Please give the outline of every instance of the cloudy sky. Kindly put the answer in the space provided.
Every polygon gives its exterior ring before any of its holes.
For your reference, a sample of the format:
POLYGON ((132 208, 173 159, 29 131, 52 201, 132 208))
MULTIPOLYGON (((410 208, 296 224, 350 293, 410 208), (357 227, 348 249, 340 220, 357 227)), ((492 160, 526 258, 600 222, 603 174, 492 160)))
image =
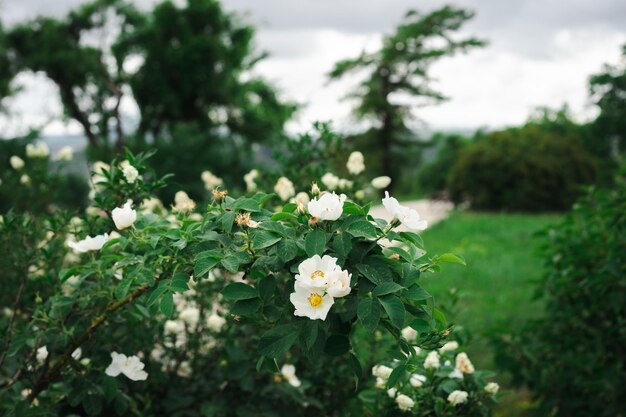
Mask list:
MULTIPOLYGON (((350 103, 342 99, 355 79, 328 84, 325 75, 336 61, 378 47, 382 34, 391 32, 408 9, 428 10, 448 3, 469 8, 476 12, 476 18, 464 28, 463 32, 487 39, 490 43, 486 48, 443 60, 431 69, 436 85, 450 100, 438 106, 419 109, 416 114, 430 129, 467 129, 481 127, 495 128, 523 122, 531 111, 538 106, 560 107, 565 102, 579 119, 591 117, 594 110, 587 100, 587 80, 589 75, 600 70, 605 62, 618 63, 621 44, 626 43, 626 0, 456 0, 452 2, 429 0, 222 0, 226 9, 241 13, 247 21, 257 26, 257 47, 270 53, 270 58, 258 65, 257 72, 275 83, 286 98, 305 105, 289 129, 295 131, 306 129, 313 120, 331 120, 340 128, 348 129, 354 125, 350 103)), ((27 75, 18 79, 25 91, 8 103, 13 116, 0 122, 4 130, 11 129, 29 122, 47 126, 45 132, 50 134, 79 131, 76 126, 53 121, 61 112, 53 87, 42 77, 27 75)), ((61 15, 82 0, 0 0, 0 17, 6 25, 41 14, 61 15)), ((153 0, 135 0, 138 6, 147 7, 153 0)), ((135 106, 126 102, 126 110, 132 114, 135 106)))

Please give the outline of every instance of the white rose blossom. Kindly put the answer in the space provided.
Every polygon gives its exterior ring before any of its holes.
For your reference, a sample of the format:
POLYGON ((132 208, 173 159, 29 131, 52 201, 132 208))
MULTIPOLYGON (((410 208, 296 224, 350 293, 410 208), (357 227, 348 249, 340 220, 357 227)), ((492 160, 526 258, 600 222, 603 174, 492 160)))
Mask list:
POLYGON ((390 197, 388 192, 385 192, 385 196, 382 200, 383 205, 388 212, 396 219, 400 221, 406 228, 417 230, 423 230, 427 228, 427 223, 425 220, 421 220, 419 215, 416 211, 405 206, 400 205, 397 199, 390 197))
POLYGON ((415 403, 413 399, 412 399, 408 396, 404 394, 401 394, 396 397, 396 402, 397 404, 399 409, 403 411, 408 411, 412 409, 414 407, 415 403))
POLYGON ((325 193, 319 197, 315 198, 308 203, 307 209, 312 216, 321 220, 334 221, 340 218, 343 212, 343 205, 346 198, 343 194, 338 196, 334 193, 325 193))
POLYGON ((42 142, 37 144, 26 144, 26 156, 29 158, 46 158, 50 153, 49 146, 45 143, 42 142))
POLYGON ((141 361, 139 357, 135 355, 128 357, 126 355, 115 352, 111 352, 112 363, 106 368, 105 372, 108 376, 115 377, 121 374, 123 374, 130 379, 134 381, 146 380, 148 375, 143 369, 145 366, 141 361))
POLYGON ((120 165, 122 168, 122 172, 124 177, 129 184, 131 184, 135 182, 140 176, 138 171, 135 167, 131 165, 129 161, 125 160, 120 165))
POLYGON ((484 387, 484 391, 490 394, 495 395, 499 390, 499 384, 495 382, 490 382, 484 387))
POLYGON ((376 177, 371 180, 371 184, 374 188, 379 189, 383 189, 387 187, 388 187, 392 180, 389 176, 378 176, 380 177, 376 177))
POLYGON ((67 245, 77 253, 84 253, 89 251, 93 251, 100 250, 104 245, 110 238, 109 234, 105 234, 92 237, 88 236, 84 239, 77 242, 70 240, 66 241, 67 245))
POLYGON ((409 326, 407 326, 401 330, 402 337, 406 340, 410 342, 415 341, 418 335, 418 333, 416 330, 409 326))
POLYGON ((137 218, 137 214, 136 210, 132 209, 132 200, 128 200, 123 207, 118 207, 112 210, 111 215, 117 229, 121 230, 129 227, 133 225, 137 218))
POLYGON ((274 190, 283 201, 287 201, 295 195, 295 189, 293 184, 288 178, 284 177, 280 177, 274 187, 274 190))
POLYGON ((11 156, 10 161, 9 159, 10 164, 13 169, 18 170, 22 169, 25 165, 25 163, 23 159, 18 156, 14 155, 15 156, 11 156))
POLYGON ((467 402, 468 397, 468 393, 466 391, 456 390, 449 394, 447 398, 448 402, 454 406, 456 406, 467 402))
POLYGON ((197 324, 200 317, 200 310, 196 307, 190 306, 185 308, 179 313, 179 318, 194 329, 197 324))
POLYGON ((201 178, 204 184, 205 189, 209 191, 211 191, 216 188, 224 184, 222 178, 218 177, 209 171, 203 171, 201 174, 201 178))
POLYGON ((364 171, 365 169, 364 161, 364 157, 362 153, 358 151, 355 151, 350 154, 346 166, 350 174, 357 175, 364 171))
POLYGON ((441 353, 443 353, 447 351, 452 351, 458 349, 459 345, 458 342, 454 341, 451 341, 446 343, 439 349, 440 354, 441 353))
POLYGON ((64 146, 57 152, 55 156, 55 160, 60 161, 71 161, 73 158, 73 150, 71 146, 64 146))
POLYGON ((173 211, 178 212, 185 212, 193 210, 197 204, 187 195, 187 193, 183 191, 178 191, 175 195, 174 199, 175 203, 173 207, 173 211))
POLYGON ((338 186, 339 184, 340 178, 333 174, 329 172, 322 176, 321 181, 326 187, 327 189, 331 191, 335 190, 338 186))
POLYGON ((375 365, 372 369, 372 375, 383 380, 385 382, 387 381, 393 370, 393 369, 384 365, 375 365))
POLYGON ((334 298, 339 298, 344 297, 350 293, 351 291, 350 283, 352 275, 348 273, 348 271, 337 268, 329 274, 328 280, 328 284, 327 293, 331 295, 334 298))
POLYGON ((47 358, 49 354, 48 349, 47 351, 47 346, 43 346, 39 348, 38 348, 36 352, 36 359, 40 364, 44 362, 47 358))
POLYGON ((426 376, 419 374, 416 373, 411 375, 409 381, 411 386, 415 388, 418 388, 423 386, 424 382, 426 382, 427 378, 426 376))
POLYGON ((337 259, 328 255, 321 257, 318 255, 314 255, 314 256, 305 260, 298 265, 298 274, 295 275, 295 279, 303 285, 307 287, 318 289, 325 291, 328 287, 330 274, 338 268, 336 264, 337 259))
POLYGON ((456 357, 455 366, 458 370, 466 374, 469 374, 474 373, 475 369, 469 358, 466 353, 459 353, 456 357))
POLYGON ((455 379, 464 379, 464 375, 463 374, 459 369, 455 368, 453 371, 448 374, 448 378, 455 379))
POLYGON ((389 389, 388 388, 387 393, 390 398, 394 398, 397 394, 397 389, 394 387, 393 387, 389 389))
POLYGON ((281 373, 284 378, 286 379, 289 384, 297 388, 301 385, 301 382, 295 373, 295 366, 290 364, 284 364, 281 369, 281 373))
POLYGON ((294 202, 299 205, 306 206, 310 203, 310 199, 309 195, 305 192, 299 192, 294 198, 294 202))
POLYGON ((23 174, 20 178, 20 183, 24 185, 29 185, 31 181, 29 176, 27 174, 23 174))
POLYGON ((294 315, 296 316, 307 317, 313 320, 325 320, 328 313, 334 302, 333 297, 326 293, 321 289, 317 289, 305 286, 298 281, 296 281, 294 285, 294 291, 290 296, 290 300, 295 308, 294 315))
POLYGON ((207 318, 207 327, 212 331, 217 333, 221 331, 222 327, 226 324, 226 319, 214 313, 207 318))
POLYGON ((259 174, 257 169, 252 169, 251 171, 244 175, 244 180, 246 184, 247 190, 249 192, 253 192, 257 190, 257 185, 255 181, 259 174))
POLYGON ((423 365, 425 369, 438 369, 440 366, 440 361, 439 354, 435 351, 431 351, 427 356, 425 360, 423 365))

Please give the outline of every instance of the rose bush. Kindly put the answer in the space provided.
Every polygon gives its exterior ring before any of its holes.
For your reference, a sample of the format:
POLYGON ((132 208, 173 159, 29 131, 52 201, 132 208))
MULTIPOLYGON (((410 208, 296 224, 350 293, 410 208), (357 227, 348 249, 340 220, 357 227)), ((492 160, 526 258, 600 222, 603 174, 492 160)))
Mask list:
POLYGON ((47 218, 10 212, 1 223, 0 248, 11 256, 2 260, 8 288, 16 289, 1 295, 5 309, 0 324, 4 336, 0 365, 0 409, 3 414, 20 416, 43 415, 227 416, 268 415, 347 415, 364 410, 354 393, 367 387, 366 370, 382 358, 371 355, 379 349, 381 330, 400 369, 410 369, 419 359, 418 349, 440 349, 451 329, 430 295, 419 284, 422 274, 438 271, 443 262, 464 262, 453 254, 427 256, 418 233, 394 231, 399 224, 422 229, 418 215, 388 199, 395 218, 390 223, 368 216, 369 207, 314 187, 307 206, 261 192, 234 199, 222 188, 214 187, 210 202, 197 204, 183 192, 177 193, 174 206, 167 210, 152 194, 166 184, 146 166, 147 155, 127 155, 125 160, 95 166, 92 179, 94 203, 81 218, 62 213, 47 218))

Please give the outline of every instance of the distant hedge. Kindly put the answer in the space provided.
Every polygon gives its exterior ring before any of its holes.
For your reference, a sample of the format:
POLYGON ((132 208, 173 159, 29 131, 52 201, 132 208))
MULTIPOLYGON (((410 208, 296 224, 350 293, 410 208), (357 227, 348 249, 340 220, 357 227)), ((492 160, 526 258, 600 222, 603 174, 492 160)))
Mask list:
POLYGON ((549 243, 546 255, 548 270, 539 287, 547 306, 543 318, 532 322, 515 334, 500 338, 497 359, 500 366, 511 370, 515 383, 527 386, 538 401, 538 416, 588 417, 613 417, 625 415, 624 394, 626 390, 626 183, 622 182, 611 192, 593 192, 578 204, 561 225, 548 233, 549 243))
POLYGON ((546 211, 563 210, 569 208, 579 194, 580 185, 594 183, 596 176, 596 167, 593 159, 576 139, 548 132, 540 126, 532 124, 519 128, 490 133, 461 150, 452 168, 448 181, 448 190, 454 203, 469 202, 473 209, 522 211, 546 211))

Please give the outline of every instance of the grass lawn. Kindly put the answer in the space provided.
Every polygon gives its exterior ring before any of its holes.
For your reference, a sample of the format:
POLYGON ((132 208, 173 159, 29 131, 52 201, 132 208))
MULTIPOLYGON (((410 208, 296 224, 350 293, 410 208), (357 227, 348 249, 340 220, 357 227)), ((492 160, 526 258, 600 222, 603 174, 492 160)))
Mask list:
MULTIPOLYGON (((543 258, 539 251, 542 243, 541 237, 533 236, 536 232, 559 221, 559 215, 534 215, 487 213, 455 212, 446 220, 433 226, 422 234, 426 250, 433 254, 451 252, 464 256, 468 267, 446 264, 442 273, 425 275, 421 284, 443 304, 450 300, 449 291, 454 287, 460 298, 449 319, 466 329, 471 337, 467 351, 478 368, 496 371, 487 338, 493 332, 500 328, 510 331, 541 311, 540 303, 532 300, 535 288, 534 281, 541 277, 543 269, 543 258)), ((509 407, 508 402, 520 403, 520 395, 513 393, 504 399, 502 407, 509 407)), ((501 375, 496 379, 506 386, 506 378, 501 375)), ((505 415, 515 415, 509 410, 505 415)))

